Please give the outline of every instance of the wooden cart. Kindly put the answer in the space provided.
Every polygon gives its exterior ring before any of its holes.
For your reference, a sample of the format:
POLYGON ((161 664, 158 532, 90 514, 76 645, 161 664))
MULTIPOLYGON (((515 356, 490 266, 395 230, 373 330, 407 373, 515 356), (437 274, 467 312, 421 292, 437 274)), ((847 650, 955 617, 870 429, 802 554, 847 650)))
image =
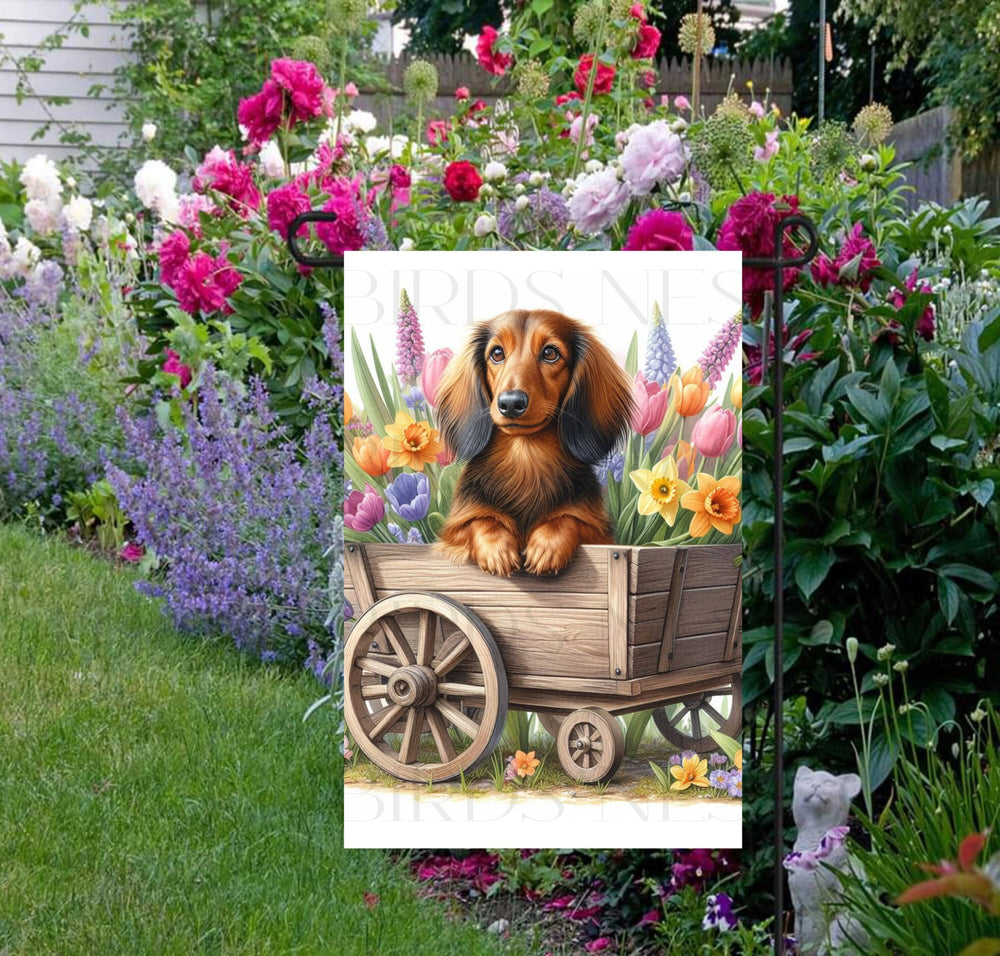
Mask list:
POLYGON ((567 773, 583 783, 609 780, 624 756, 624 736, 614 715, 653 708, 656 727, 677 749, 707 750, 715 747, 709 728, 738 737, 741 723, 741 574, 738 545, 675 547, 583 546, 568 567, 555 578, 519 573, 508 579, 491 577, 474 565, 456 566, 437 556, 429 546, 348 543, 345 548, 345 595, 355 611, 345 630, 345 718, 354 741, 379 768, 407 781, 445 781, 466 774, 487 760, 500 742, 508 709, 534 711, 557 740, 559 759, 567 773))

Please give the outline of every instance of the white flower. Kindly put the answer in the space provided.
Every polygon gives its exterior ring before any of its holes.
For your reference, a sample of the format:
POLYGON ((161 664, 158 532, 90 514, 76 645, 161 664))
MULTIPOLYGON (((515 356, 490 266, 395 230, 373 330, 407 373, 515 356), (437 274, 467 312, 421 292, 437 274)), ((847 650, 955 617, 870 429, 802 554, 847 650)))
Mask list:
POLYGON ((517 183, 514 187, 514 194, 517 196, 521 196, 525 191, 525 187, 523 183, 517 183))
POLYGON ((18 240, 14 249, 12 257, 15 274, 27 277, 41 259, 41 250, 26 238, 22 236, 18 240))
POLYGON ((894 644, 888 643, 877 650, 877 657, 878 661, 884 661, 891 657, 896 647, 894 644))
POLYGON ((876 169, 878 165, 878 160, 874 155, 866 153, 861 155, 859 159, 859 165, 862 170, 868 171, 872 171, 876 169))
POLYGON ((647 196, 659 182, 674 182, 681 176, 687 163, 688 155, 684 141, 674 133, 665 120, 658 120, 634 131, 621 155, 621 161, 625 171, 625 180, 634 196, 647 196))
POLYGON ((873 675, 873 682, 878 686, 885 686, 890 681, 887 675, 883 673, 877 673, 873 675))
POLYGON ((240 133, 241 139, 245 141, 249 139, 249 128, 242 124, 238 124, 238 128, 240 133))
POLYGON ((599 160, 595 159, 591 159, 586 162, 583 169, 588 173, 598 172, 604 168, 604 164, 599 160))
POLYGON ((908 662, 905 660, 901 660, 893 664, 893 669, 900 673, 905 673, 908 669, 908 662))
POLYGON ((75 188, 77 185, 77 180, 73 176, 68 176, 65 181, 67 187, 71 189, 75 188))
POLYGON ((270 178, 283 178, 285 174, 285 164, 279 146, 272 140, 268 140, 261 148, 258 159, 261 171, 270 178))
POLYGON ((176 192, 177 174, 161 160, 147 160, 134 176, 134 186, 136 194, 145 207, 159 213, 164 220, 171 221, 176 217, 178 200, 176 192))
POLYGON ((496 220, 494 216, 487 213, 482 213, 476 220, 474 227, 474 232, 475 236, 481 238, 488 235, 496 230, 496 220))
POLYGON ((399 244, 399 251, 411 251, 416 247, 413 239, 409 237, 404 237, 399 244))
POLYGON ((487 183, 482 186, 479 191, 479 199, 489 199, 493 197, 495 191, 493 187, 487 183))
POLYGON ((529 204, 529 197, 522 195, 516 199, 514 206, 516 211, 520 212, 527 208, 529 204))
POLYGON ((141 135, 144 142, 149 143, 156 137, 158 129, 157 124, 148 121, 141 127, 141 135))
POLYGON ((79 232, 86 232, 90 227, 93 215, 93 207, 88 198, 76 195, 68 203, 63 206, 62 214, 68 225, 79 232))
POLYGON ((678 118, 670 124, 670 130, 677 134, 684 132, 689 126, 688 122, 682 118, 678 118))
POLYGON ((601 232, 613 223, 621 213, 629 199, 628 189, 618 180, 615 170, 610 168, 586 176, 576 186, 568 204, 571 220, 581 232, 591 234, 601 232))
POLYGON ((397 134, 391 137, 384 136, 367 137, 365 141, 365 147, 370 156, 376 156, 383 153, 389 153, 392 159, 397 159, 402 156, 409 142, 409 138, 402 134, 397 134))
POLYGON ((544 174, 538 171, 535 171, 530 173, 528 180, 529 185, 535 188, 540 187, 544 183, 546 178, 544 174))
POLYGON ((505 165, 498 161, 491 161, 486 164, 483 174, 486 181, 493 182, 502 182, 507 176, 507 169, 505 165))
POLYGON ((986 711, 977 706, 975 710, 970 713, 970 719, 977 723, 982 722, 987 715, 986 711))
POLYGON ((371 112, 352 109, 348 115, 344 118, 343 123, 344 128, 363 134, 371 133, 377 125, 377 119, 371 112))
POLYGON ((43 154, 37 154, 26 162, 20 177, 21 184, 25 186, 26 193, 28 200, 37 200, 53 206, 63 189, 55 163, 43 154))
POLYGON ((59 218, 61 207, 58 196, 53 196, 52 199, 32 199, 27 202, 24 209, 25 216, 33 231, 41 236, 46 236, 54 232, 59 227, 59 218))

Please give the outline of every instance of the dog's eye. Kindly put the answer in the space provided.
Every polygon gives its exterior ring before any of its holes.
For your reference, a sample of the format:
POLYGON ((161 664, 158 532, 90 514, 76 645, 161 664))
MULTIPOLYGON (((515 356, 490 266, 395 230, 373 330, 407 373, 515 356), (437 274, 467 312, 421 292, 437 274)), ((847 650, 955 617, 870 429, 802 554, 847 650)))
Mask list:
POLYGON ((494 346, 489 353, 490 360, 496 363, 504 362, 505 357, 505 353, 503 348, 499 346, 494 346))
POLYGON ((542 361, 549 363, 554 363, 562 356, 556 346, 548 345, 543 348, 541 355, 542 361))

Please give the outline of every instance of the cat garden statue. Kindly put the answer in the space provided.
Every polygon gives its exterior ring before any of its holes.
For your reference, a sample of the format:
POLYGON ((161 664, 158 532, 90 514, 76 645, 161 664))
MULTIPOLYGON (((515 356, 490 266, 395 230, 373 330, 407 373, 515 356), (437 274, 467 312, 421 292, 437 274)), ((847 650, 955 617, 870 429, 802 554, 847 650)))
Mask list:
POLYGON ((847 913, 830 913, 830 904, 835 903, 839 889, 839 877, 827 867, 845 872, 851 865, 844 844, 848 831, 847 822, 851 800, 861 791, 861 780, 857 774, 835 775, 801 766, 797 770, 794 784, 793 813, 798 832, 793 851, 785 858, 784 865, 788 872, 791 898, 795 913, 795 936, 801 956, 825 956, 829 954, 864 953, 869 939, 847 913))

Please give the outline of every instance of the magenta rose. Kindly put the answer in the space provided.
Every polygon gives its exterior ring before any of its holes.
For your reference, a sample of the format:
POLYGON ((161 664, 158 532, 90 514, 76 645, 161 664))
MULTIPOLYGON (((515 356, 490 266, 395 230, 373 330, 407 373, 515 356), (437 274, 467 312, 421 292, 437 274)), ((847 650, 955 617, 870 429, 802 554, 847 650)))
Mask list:
POLYGON ((344 503, 344 523, 347 528, 357 532, 368 532, 385 517, 385 503, 375 488, 366 482, 365 492, 354 490, 349 494, 344 503))
MULTIPOLYGON (((268 222, 269 228, 277 232, 281 237, 287 241, 290 224, 295 218, 311 209, 311 203, 309 197, 302 192, 296 183, 292 182, 269 192, 266 199, 268 222)), ((308 234, 308 228, 304 225, 299 228, 297 235, 301 236, 308 234)))
POLYGON ((638 218, 630 229, 623 248, 630 251, 658 251, 662 250, 689 251, 694 248, 694 239, 692 230, 681 213, 654 208, 638 218))

